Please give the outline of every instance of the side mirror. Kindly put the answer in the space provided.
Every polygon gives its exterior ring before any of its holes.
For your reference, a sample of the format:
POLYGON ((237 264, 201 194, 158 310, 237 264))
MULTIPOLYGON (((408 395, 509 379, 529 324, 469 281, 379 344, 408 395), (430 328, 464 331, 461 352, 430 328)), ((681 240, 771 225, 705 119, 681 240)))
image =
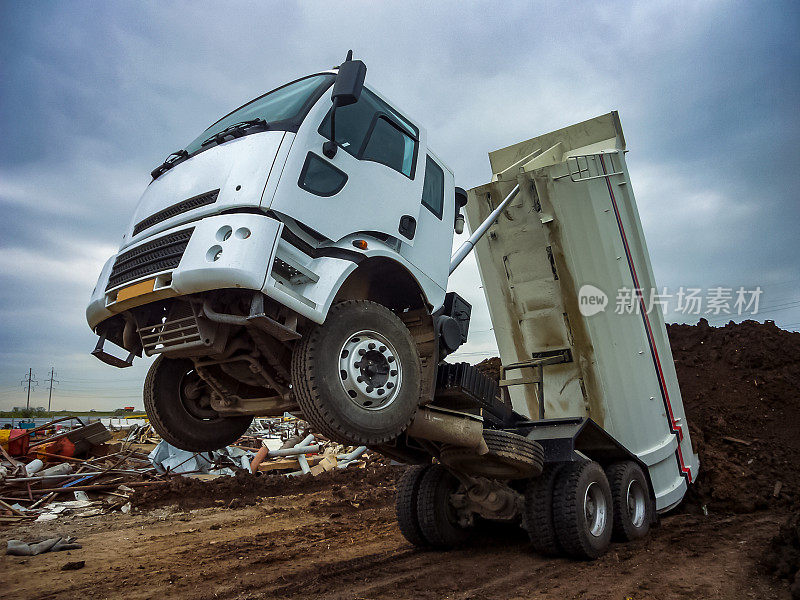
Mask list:
POLYGON ((464 230, 465 220, 461 210, 467 204, 468 198, 467 192, 463 188, 457 187, 455 189, 455 218, 454 229, 456 234, 462 234, 464 230))
POLYGON ((340 107, 356 103, 360 97, 361 93, 363 89, 366 72, 366 66, 361 60, 352 60, 352 50, 348 54, 348 59, 339 68, 332 92, 332 99, 336 106, 340 107))
POLYGON ((335 133, 335 114, 338 107, 351 105, 358 101, 363 90, 367 67, 361 60, 352 60, 352 50, 350 50, 345 61, 339 67, 337 76, 332 91, 332 96, 333 105, 331 115, 331 139, 323 144, 323 152, 326 157, 331 158, 335 156, 337 149, 335 133))

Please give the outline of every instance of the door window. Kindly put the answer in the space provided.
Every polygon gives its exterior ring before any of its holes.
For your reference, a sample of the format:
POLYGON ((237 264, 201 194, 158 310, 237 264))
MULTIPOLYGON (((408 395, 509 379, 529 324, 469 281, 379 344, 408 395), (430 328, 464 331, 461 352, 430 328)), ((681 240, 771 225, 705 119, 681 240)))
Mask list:
POLYGON ((309 152, 307 156, 298 181, 299 187, 313 194, 325 197, 332 196, 338 193, 344 186, 348 178, 346 174, 325 160, 313 153, 309 152))
MULTIPOLYGON (((391 107, 372 93, 365 89, 357 103, 336 109, 336 141, 344 150, 358 159, 374 161, 387 166, 413 179, 417 144, 418 130, 391 107)), ((319 127, 319 133, 330 140, 330 111, 319 127)))
POLYGON ((432 212, 438 218, 442 220, 444 199, 444 173, 441 167, 429 156, 427 156, 423 187, 422 204, 432 212))

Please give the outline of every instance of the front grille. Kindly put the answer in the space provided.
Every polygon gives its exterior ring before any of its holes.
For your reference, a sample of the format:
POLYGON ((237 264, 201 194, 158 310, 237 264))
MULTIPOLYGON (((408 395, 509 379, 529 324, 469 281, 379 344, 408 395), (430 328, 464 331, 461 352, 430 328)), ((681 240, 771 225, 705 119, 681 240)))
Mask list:
POLYGON ((217 200, 220 190, 217 189, 182 201, 152 215, 144 219, 134 226, 133 235, 134 237, 143 231, 161 222, 183 213, 206 205, 213 204, 217 200))
POLYGON ((194 229, 190 228, 167 235, 142 245, 121 254, 116 258, 106 290, 147 275, 175 268, 179 263, 194 229))

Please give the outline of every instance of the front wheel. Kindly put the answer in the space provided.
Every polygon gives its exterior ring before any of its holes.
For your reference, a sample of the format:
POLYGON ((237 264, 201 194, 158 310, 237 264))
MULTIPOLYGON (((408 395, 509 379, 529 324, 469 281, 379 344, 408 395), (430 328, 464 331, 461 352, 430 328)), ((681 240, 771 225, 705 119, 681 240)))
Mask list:
POLYGON ((297 401, 305 418, 317 432, 344 444, 375 445, 391 441, 406 429, 416 412, 420 397, 421 375, 420 361, 413 338, 401 319, 388 309, 371 301, 352 300, 333 304, 323 325, 315 325, 295 348, 292 360, 292 382, 297 401))
POLYGON ((213 451, 224 447, 238 440, 249 429, 253 416, 224 417, 211 408, 203 382, 195 371, 192 361, 186 358, 170 359, 162 355, 157 358, 151 366, 145 381, 143 393, 145 409, 151 423, 158 434, 171 445, 181 449, 193 452, 213 451))

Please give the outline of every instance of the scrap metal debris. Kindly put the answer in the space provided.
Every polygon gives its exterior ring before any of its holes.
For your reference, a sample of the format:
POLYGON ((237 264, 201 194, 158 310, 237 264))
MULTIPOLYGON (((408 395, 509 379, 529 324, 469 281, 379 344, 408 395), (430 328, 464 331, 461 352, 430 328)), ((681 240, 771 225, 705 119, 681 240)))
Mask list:
POLYGON ((211 452, 189 452, 175 447, 162 440, 149 423, 111 431, 98 421, 86 424, 78 419, 74 427, 64 426, 64 417, 30 430, 12 430, 0 440, 0 525, 50 521, 64 517, 71 518, 89 517, 115 511, 131 513, 130 497, 137 488, 161 485, 174 475, 202 479, 236 475, 257 476, 266 473, 290 476, 307 475, 315 476, 330 470, 364 466, 370 457, 364 447, 345 447, 308 431, 306 423, 288 415, 279 418, 255 419, 250 429, 236 444, 211 452))

